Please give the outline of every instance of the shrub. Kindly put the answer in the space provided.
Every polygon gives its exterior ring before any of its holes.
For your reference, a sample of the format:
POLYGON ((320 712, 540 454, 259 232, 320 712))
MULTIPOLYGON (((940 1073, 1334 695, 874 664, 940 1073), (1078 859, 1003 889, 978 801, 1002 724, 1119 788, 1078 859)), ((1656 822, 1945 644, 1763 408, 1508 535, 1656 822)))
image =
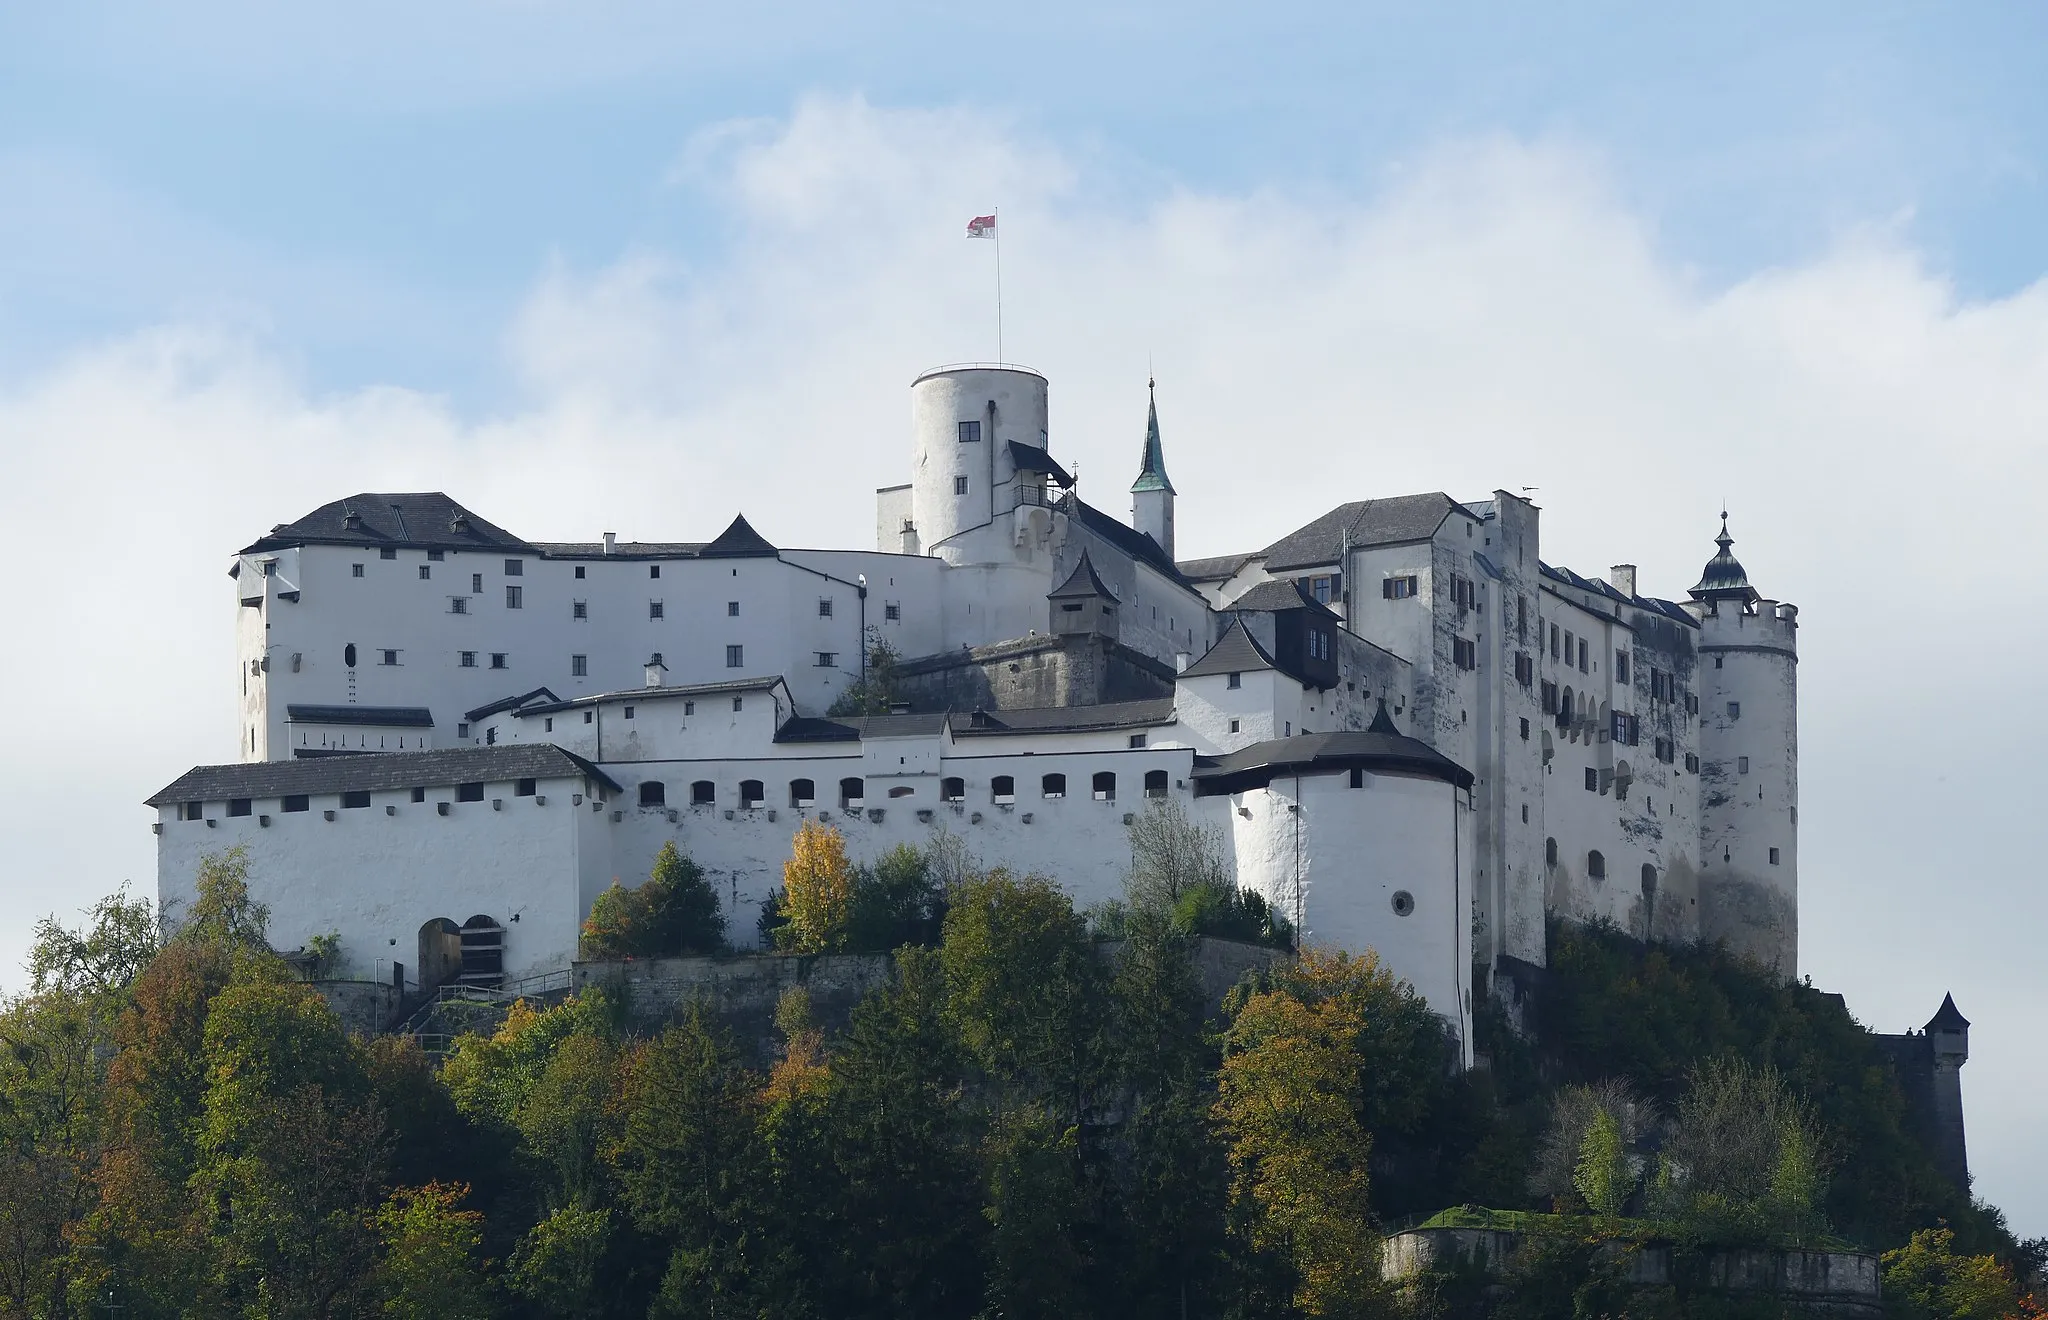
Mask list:
POLYGON ((630 891, 615 882, 597 897, 582 929, 581 957, 592 960, 714 953, 724 949, 727 919, 702 869, 668 842, 658 854, 648 880, 630 891))

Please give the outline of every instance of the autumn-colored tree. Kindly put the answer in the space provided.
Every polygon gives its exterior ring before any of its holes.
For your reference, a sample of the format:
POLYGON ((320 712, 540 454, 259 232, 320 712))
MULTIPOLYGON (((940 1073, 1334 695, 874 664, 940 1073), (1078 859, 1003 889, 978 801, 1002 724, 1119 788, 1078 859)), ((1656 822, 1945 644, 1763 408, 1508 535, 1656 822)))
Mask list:
POLYGON ((1881 1255, 1882 1289, 1891 1309, 1915 1320, 2010 1320, 2038 1313, 2024 1296, 2011 1271, 1991 1255, 1961 1256, 1954 1249, 1954 1232, 1945 1225, 1915 1232, 1907 1245, 1881 1255))
POLYGON ((382 1298, 382 1313, 393 1320, 488 1320, 494 1313, 481 1259, 483 1214, 458 1207, 470 1192, 466 1186, 431 1183, 420 1188, 397 1188, 377 1209, 371 1221, 381 1253, 376 1272, 376 1291, 382 1298))
POLYGON ((831 826, 807 819, 801 824, 793 840, 792 855, 784 867, 783 910, 788 920, 786 931, 795 951, 806 953, 832 952, 845 945, 854 885, 854 870, 848 859, 842 834, 831 826))

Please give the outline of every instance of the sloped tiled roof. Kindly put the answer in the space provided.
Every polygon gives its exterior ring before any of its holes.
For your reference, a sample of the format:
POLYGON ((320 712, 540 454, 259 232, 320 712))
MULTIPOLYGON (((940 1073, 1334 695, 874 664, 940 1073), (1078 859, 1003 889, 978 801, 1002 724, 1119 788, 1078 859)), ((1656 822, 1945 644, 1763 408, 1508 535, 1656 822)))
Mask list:
POLYGON ((1952 994, 1945 994, 1943 1002, 1934 1017, 1924 1026, 1927 1031, 1944 1030, 1967 1030, 1971 1024, 1959 1011, 1953 1001, 1952 994))
POLYGON ((1210 582, 1227 580, 1238 572, 1248 563, 1257 557, 1253 552, 1180 561, 1177 566, 1184 577, 1192 582, 1210 582))
POLYGON ((215 802, 238 798, 260 798, 447 785, 467 782, 586 776, 617 792, 619 785, 591 762, 548 743, 485 746, 195 767, 145 801, 150 807, 185 801, 215 802))
POLYGON ((1082 598, 1100 598, 1116 601, 1116 595, 1102 580, 1094 568, 1088 552, 1084 549, 1079 561, 1063 583, 1048 593, 1047 599, 1082 598))
POLYGON ((699 557, 708 558, 775 557, 777 549, 754 530, 743 515, 738 515, 722 534, 698 550, 699 557))
POLYGON ((1179 568, 1151 536, 1141 533, 1071 495, 1064 503, 1070 515, 1086 529, 1133 558, 1147 563, 1175 583, 1193 590, 1193 586, 1181 574, 1179 568))
POLYGON ((1372 546, 1430 539, 1449 514, 1463 509, 1445 493, 1431 493, 1352 502, 1341 505, 1277 541, 1265 551, 1268 569, 1274 571, 1337 563, 1344 545, 1372 546))
POLYGON ((1170 697, 1085 706, 1051 707, 972 712, 967 718, 954 717, 955 737, 999 736, 1007 734, 1074 732, 1162 725, 1175 722, 1174 700, 1170 697))
POLYGON ((1331 618, 1339 617, 1328 606, 1315 600, 1295 580, 1261 582, 1219 608, 1223 610, 1267 612, 1305 608, 1331 618))
POLYGON ((699 696, 774 690, 785 682, 780 676, 731 679, 715 682, 681 685, 641 686, 519 706, 521 717, 605 703, 635 700, 650 701, 680 697, 693 698, 699 696))
POLYGON ((1469 789, 1474 779, 1472 773, 1419 740, 1395 732, 1371 731, 1306 734, 1256 743, 1198 766, 1192 773, 1201 794, 1237 792, 1288 774, 1311 770, 1330 772, 1351 767, 1423 775, 1469 789))
POLYGON ((384 727, 433 727, 434 723, 430 709, 423 707, 394 707, 355 705, 288 704, 286 708, 287 722, 384 727))
POLYGON ((676 559, 699 557, 706 543, 629 542, 616 540, 609 551, 603 542, 536 542, 532 543, 545 557, 558 558, 676 559))
POLYGON ((414 493, 362 493, 331 502, 290 523, 280 524, 240 552, 246 554, 307 544, 535 552, 536 547, 472 513, 442 492, 414 493))
POLYGON ((1234 620, 1219 641, 1178 677, 1185 678, 1280 669, 1278 664, 1246 629, 1242 620, 1234 620))
POLYGON ((1053 459, 1046 450, 1011 439, 1007 444, 1009 454, 1016 472, 1039 472, 1050 476, 1056 484, 1063 488, 1070 488, 1074 483, 1073 477, 1053 459))

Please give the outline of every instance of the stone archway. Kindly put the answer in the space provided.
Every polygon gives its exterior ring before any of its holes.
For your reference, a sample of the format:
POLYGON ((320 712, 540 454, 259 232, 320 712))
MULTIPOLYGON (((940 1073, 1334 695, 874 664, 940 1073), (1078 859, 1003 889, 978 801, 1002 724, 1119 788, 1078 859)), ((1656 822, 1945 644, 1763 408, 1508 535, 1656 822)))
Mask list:
POLYGON ((418 985, 421 992, 430 993, 441 985, 458 977, 463 969, 463 952, 460 928, 449 918, 437 917, 426 922, 420 928, 418 936, 418 985))

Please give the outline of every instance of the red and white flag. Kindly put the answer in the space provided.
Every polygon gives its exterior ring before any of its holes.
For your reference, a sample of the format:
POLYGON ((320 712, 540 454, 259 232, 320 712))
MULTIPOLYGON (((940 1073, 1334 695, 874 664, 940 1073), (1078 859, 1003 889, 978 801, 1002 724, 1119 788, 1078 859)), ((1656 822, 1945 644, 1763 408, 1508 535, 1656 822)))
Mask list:
POLYGON ((997 220, 994 214, 975 217, 969 221, 966 232, 968 237, 993 239, 997 237, 997 220))

